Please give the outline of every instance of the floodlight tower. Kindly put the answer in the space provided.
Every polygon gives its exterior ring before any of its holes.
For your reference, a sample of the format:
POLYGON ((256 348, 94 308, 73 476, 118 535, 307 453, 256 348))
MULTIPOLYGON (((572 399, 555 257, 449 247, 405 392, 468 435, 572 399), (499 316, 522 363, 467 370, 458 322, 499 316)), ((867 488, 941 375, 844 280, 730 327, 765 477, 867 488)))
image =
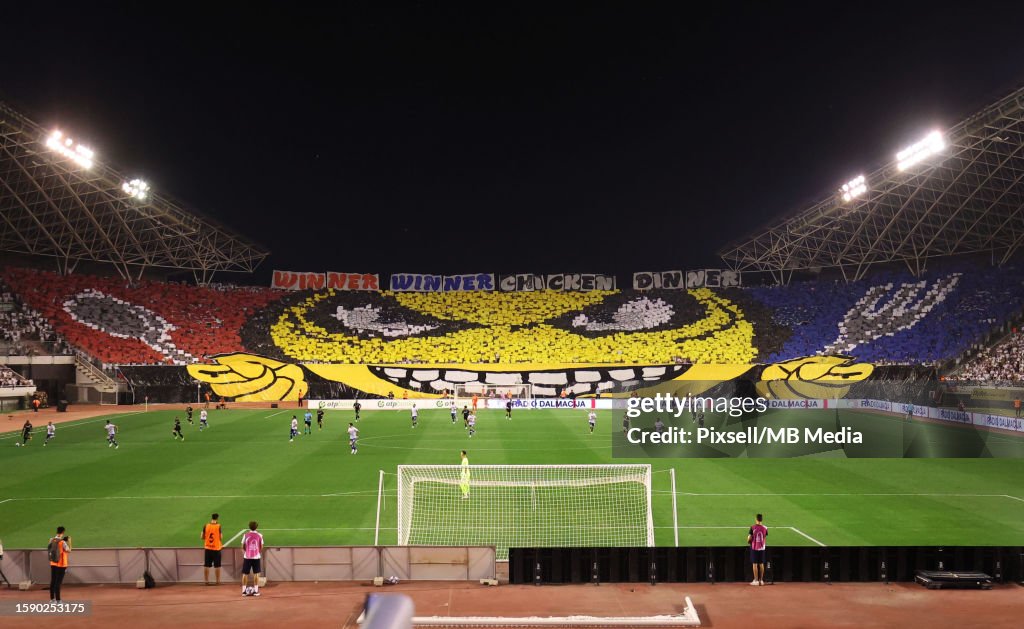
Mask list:
POLYGON ((867 190, 867 185, 865 175, 861 175, 842 185, 839 191, 839 195, 844 203, 848 202, 864 194, 867 190))
POLYGON ((45 141, 45 146, 60 155, 68 159, 80 167, 87 170, 92 168, 93 164, 94 152, 89 148, 81 144, 76 142, 70 137, 66 137, 62 131, 58 130, 54 130, 45 141))
POLYGON ((898 171, 904 171, 946 148, 945 141, 941 132, 937 130, 931 132, 919 141, 900 151, 896 154, 897 164, 898 171))
POLYGON ((150 193, 150 187, 148 183, 141 179, 136 178, 129 181, 125 181, 122 185, 122 190, 132 198, 138 201, 145 201, 148 197, 150 193))

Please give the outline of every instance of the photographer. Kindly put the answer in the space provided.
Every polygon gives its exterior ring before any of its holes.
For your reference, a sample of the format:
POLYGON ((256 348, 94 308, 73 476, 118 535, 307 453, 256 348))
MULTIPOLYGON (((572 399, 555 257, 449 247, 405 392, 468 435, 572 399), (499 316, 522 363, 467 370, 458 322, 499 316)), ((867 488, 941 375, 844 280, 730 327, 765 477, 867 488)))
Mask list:
POLYGON ((65 527, 59 526, 56 530, 56 534, 50 541, 48 548, 51 569, 50 592, 50 602, 61 602, 61 585, 68 567, 68 559, 71 548, 70 537, 65 535, 65 527))

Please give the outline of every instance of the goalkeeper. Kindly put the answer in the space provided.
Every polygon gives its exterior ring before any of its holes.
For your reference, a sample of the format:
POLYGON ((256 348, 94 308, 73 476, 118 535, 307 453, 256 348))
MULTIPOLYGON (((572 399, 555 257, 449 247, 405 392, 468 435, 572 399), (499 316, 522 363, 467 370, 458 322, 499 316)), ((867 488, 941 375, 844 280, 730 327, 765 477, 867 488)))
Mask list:
POLYGON ((469 484, 470 478, 470 471, 467 450, 461 450, 461 469, 459 486, 462 492, 462 499, 468 499, 470 486, 469 484))

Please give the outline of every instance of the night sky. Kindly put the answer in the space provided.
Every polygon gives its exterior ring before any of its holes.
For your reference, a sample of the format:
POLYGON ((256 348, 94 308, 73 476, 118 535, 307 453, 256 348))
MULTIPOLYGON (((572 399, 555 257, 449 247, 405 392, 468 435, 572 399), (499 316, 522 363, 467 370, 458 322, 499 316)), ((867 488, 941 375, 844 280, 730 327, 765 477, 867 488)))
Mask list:
POLYGON ((1024 82, 1024 9, 967 4, 957 6, 848 3, 840 10, 825 5, 727 4, 697 9, 677 3, 501 3, 341 3, 336 8, 299 8, 300 3, 281 3, 276 10, 237 5, 163 3, 132 7, 23 3, 4 5, 0 97, 45 127, 59 126, 91 144, 100 159, 267 246, 273 253, 254 280, 263 283, 272 269, 375 272, 617 272, 623 281, 631 271, 720 266, 717 249, 782 214, 801 209, 854 176, 890 160, 895 151, 935 127, 949 126, 1024 82))

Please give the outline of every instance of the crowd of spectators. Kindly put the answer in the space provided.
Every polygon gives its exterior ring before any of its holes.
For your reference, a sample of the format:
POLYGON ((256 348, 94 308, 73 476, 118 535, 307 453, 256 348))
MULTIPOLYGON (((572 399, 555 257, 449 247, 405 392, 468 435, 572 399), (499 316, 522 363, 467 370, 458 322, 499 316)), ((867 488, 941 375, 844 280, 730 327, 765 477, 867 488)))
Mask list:
POLYGON ((397 364, 404 362, 452 363, 549 364, 661 364, 675 362, 748 364, 756 359, 753 325, 744 318, 743 308, 708 289, 692 291, 613 291, 573 292, 566 291, 435 293, 354 293, 327 291, 291 297, 272 312, 260 314, 246 328, 246 343, 284 359, 319 362, 397 364))
POLYGON ((61 336, 57 334, 45 317, 34 309, 24 304, 0 278, 0 345, 7 355, 33 355, 44 351, 50 354, 70 354, 70 347, 61 336))
POLYGON ((772 309, 776 323, 788 329, 790 335, 779 351, 767 356, 769 362, 832 351, 851 354, 875 364, 906 364, 933 365, 956 357, 986 339, 993 329, 1021 311, 1024 306, 1024 273, 1015 266, 984 269, 964 264, 949 266, 916 278, 905 272, 884 271, 857 282, 823 281, 799 282, 784 286, 748 288, 753 296, 772 309))
MULTIPOLYGON (((809 281, 782 286, 720 289, 628 291, 439 292, 353 292, 330 290, 287 293, 266 288, 218 284, 205 287, 147 280, 131 283, 119 278, 84 275, 61 276, 37 270, 7 267, 1 273, 0 302, 14 305, 0 309, 0 343, 67 342, 107 371, 116 365, 185 365, 222 353, 249 352, 289 361, 368 364, 475 363, 520 364, 749 364, 757 361, 774 362, 823 353, 848 353, 875 364, 937 364, 985 343, 990 333, 1024 309, 1024 271, 1013 266, 985 269, 954 263, 917 278, 905 272, 882 271, 857 282, 809 281)), ((999 378, 1021 375, 1019 344, 987 353, 974 368, 999 378)))
POLYGON ((0 387, 22 387, 33 386, 33 381, 22 376, 9 367, 0 364, 0 387))
POLYGON ((73 345, 106 365, 123 364, 184 364, 205 360, 213 354, 244 351, 238 331, 248 317, 280 297, 279 293, 268 288, 237 288, 224 285, 214 288, 146 280, 130 284, 119 278, 78 275, 63 276, 33 269, 9 267, 3 271, 3 278, 22 299, 36 310, 73 345))
POLYGON ((996 344, 984 350, 973 360, 964 366, 956 375, 957 379, 997 384, 1024 383, 1024 333, 1014 328, 1010 334, 996 344))

